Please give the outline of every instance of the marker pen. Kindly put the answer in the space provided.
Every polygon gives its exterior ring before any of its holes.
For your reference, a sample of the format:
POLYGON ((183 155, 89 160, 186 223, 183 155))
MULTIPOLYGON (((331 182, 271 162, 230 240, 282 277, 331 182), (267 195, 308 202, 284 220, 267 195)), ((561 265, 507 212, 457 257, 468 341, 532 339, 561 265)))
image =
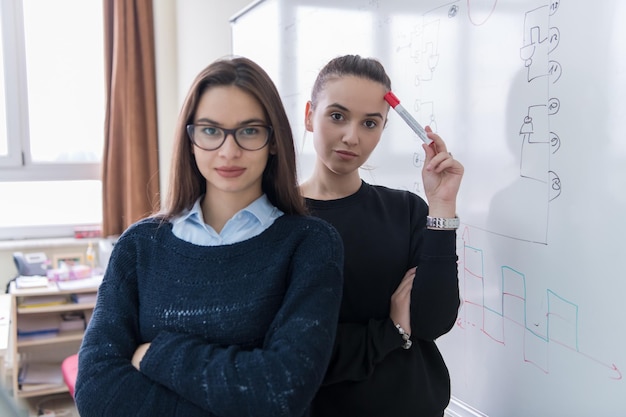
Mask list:
POLYGON ((400 100, 390 91, 385 94, 384 98, 391 106, 404 120, 409 126, 420 138, 423 142, 429 145, 432 141, 427 135, 426 131, 424 129, 406 109, 400 104, 400 100))

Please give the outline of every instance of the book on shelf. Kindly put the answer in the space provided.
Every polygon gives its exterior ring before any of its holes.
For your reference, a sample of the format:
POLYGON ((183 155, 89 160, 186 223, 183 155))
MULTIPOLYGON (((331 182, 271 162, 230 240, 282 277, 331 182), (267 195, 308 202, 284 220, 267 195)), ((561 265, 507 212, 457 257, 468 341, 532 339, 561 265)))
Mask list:
POLYGON ((19 387, 20 391, 25 392, 30 392, 43 390, 56 389, 63 387, 63 384, 52 383, 48 383, 44 384, 43 383, 33 384, 26 383, 24 384, 19 384, 19 387))
POLYGON ((23 317, 18 321, 17 332, 18 337, 22 340, 27 338, 32 339, 55 336, 63 332, 84 331, 86 323, 84 313, 80 311, 69 312, 58 315, 49 315, 45 316, 39 315, 27 315, 23 317))
POLYGON ((18 383, 21 385, 30 385, 45 384, 62 385, 63 383, 62 369, 59 363, 39 363, 35 362, 33 363, 25 363, 20 367, 18 377, 18 383))
POLYGON ((26 315, 18 320, 17 327, 17 335, 19 338, 30 337, 43 337, 56 335, 60 330, 61 317, 57 315, 42 316, 40 315, 26 315))
POLYGON ((60 332, 83 331, 85 330, 85 315, 81 312, 69 312, 61 315, 61 319, 59 328, 60 332))
POLYGON ((74 303, 95 303, 95 302, 97 298, 97 292, 90 292, 88 293, 77 293, 71 294, 71 298, 74 303))
POLYGON ((42 307, 65 304, 69 302, 69 298, 65 295, 61 294, 49 294, 51 295, 31 296, 23 296, 18 303, 18 307, 23 308, 27 308, 42 307))

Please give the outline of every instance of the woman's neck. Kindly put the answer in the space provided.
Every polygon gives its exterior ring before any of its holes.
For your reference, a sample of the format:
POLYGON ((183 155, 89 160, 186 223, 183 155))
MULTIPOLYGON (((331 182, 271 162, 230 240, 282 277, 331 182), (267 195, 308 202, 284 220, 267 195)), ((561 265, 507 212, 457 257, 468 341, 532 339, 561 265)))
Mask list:
POLYGON ((319 200, 333 200, 346 197, 357 192, 361 186, 362 182, 357 170, 347 174, 340 175, 328 170, 321 170, 315 168, 312 176, 300 185, 300 190, 304 197, 319 200))
POLYGON ((218 233, 220 233, 227 221, 231 219, 236 213, 248 206, 262 195, 263 192, 251 194, 244 198, 240 194, 212 192, 207 191, 201 203, 203 217, 205 223, 209 225, 218 233))

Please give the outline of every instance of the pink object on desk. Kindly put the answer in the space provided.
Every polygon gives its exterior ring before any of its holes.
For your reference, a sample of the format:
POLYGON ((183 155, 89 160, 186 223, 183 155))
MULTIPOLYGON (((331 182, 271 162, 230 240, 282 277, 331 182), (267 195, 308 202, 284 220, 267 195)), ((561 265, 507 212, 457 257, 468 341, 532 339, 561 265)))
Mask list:
POLYGON ((84 279, 88 278, 92 276, 92 271, 90 267, 85 265, 75 265, 70 267, 63 268, 51 269, 47 271, 47 277, 49 281, 62 281, 84 279))
POLYGON ((61 365, 63 378, 65 383, 67 386, 72 397, 74 397, 74 392, 77 375, 78 367, 78 354, 74 354, 64 359, 61 365))

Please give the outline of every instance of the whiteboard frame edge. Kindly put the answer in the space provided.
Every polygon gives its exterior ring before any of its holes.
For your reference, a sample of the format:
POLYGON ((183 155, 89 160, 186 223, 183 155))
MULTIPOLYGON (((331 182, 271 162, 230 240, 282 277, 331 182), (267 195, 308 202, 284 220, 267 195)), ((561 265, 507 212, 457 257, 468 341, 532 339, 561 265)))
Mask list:
POLYGON ((266 1, 267 0, 255 0, 236 13, 229 19, 229 23, 232 25, 236 23, 237 20, 250 11, 255 8, 260 4, 266 1))
POLYGON ((488 415, 483 413, 467 404, 459 399, 452 396, 449 404, 445 411, 444 416, 447 417, 489 417, 488 415))

